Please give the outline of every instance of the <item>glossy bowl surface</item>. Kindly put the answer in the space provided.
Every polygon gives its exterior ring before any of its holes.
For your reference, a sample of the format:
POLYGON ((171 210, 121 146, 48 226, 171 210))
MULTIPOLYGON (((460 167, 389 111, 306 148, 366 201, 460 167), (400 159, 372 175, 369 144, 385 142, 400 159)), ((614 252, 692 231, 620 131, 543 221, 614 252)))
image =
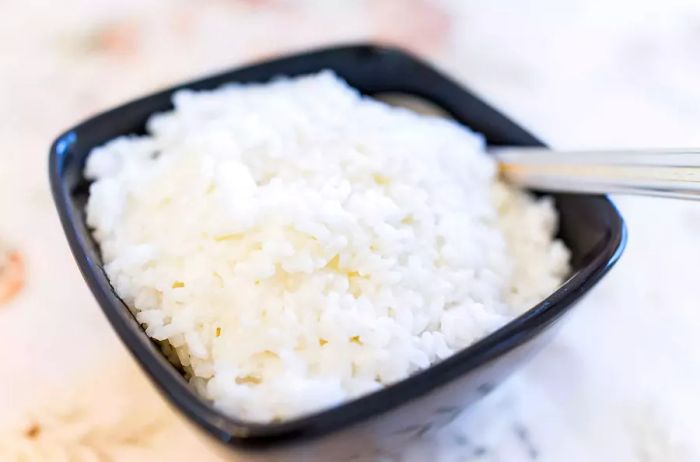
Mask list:
POLYGON ((364 460, 378 454, 390 453, 412 439, 455 418, 468 404, 488 392, 548 339, 552 327, 615 263, 624 247, 626 234, 623 220, 606 196, 578 195, 555 195, 555 201, 560 217, 560 236, 572 252, 572 274, 559 289, 533 308, 490 335, 442 362, 382 390, 319 413, 279 423, 263 424, 246 422, 223 415, 195 394, 178 370, 167 361, 156 344, 147 337, 128 309, 114 293, 102 268, 98 249, 86 225, 84 211, 89 184, 83 176, 84 162, 91 149, 123 134, 143 133, 146 120, 153 113, 171 109, 171 94, 180 89, 212 89, 229 82, 264 82, 281 75, 294 76, 330 68, 364 94, 400 93, 421 97, 439 106, 461 123, 483 134, 490 145, 543 145, 539 140, 467 90, 418 59, 400 50, 370 45, 358 45, 318 50, 253 65, 180 85, 136 100, 93 117, 61 134, 51 146, 49 171, 53 195, 70 247, 85 279, 115 331, 163 396, 193 424, 218 443, 224 452, 253 460, 316 460, 321 461, 364 460))

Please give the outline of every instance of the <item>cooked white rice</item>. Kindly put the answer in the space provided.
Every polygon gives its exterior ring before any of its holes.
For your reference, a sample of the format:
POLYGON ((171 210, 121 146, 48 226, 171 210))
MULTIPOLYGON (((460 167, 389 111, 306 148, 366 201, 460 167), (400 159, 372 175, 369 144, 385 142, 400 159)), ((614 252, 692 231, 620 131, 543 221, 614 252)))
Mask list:
POLYGON ((174 97, 175 110, 150 118, 146 136, 121 137, 91 152, 85 174, 93 180, 86 215, 101 248, 109 280, 151 337, 164 343, 166 351, 183 366, 198 391, 229 415, 259 421, 290 418, 334 405, 399 380, 471 344, 544 297, 559 285, 568 269, 568 251, 554 238, 557 218, 550 199, 537 199, 496 182, 494 163, 483 152, 482 138, 451 121, 417 114, 363 97, 328 71, 315 75, 254 85, 233 85, 210 92, 180 91, 174 97))

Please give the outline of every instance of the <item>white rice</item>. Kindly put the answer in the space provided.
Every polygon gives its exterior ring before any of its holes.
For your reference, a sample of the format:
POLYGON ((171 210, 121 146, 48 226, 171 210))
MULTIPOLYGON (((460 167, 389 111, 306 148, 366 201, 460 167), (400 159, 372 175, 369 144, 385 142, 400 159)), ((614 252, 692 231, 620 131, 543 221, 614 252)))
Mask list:
POLYGON ((146 136, 121 137, 91 152, 85 174, 93 180, 86 215, 101 248, 109 280, 151 337, 164 343, 166 352, 183 366, 197 390, 223 412, 248 420, 265 421, 289 418, 332 406, 402 379, 458 351, 492 331, 552 292, 568 272, 568 250, 555 239, 556 215, 550 199, 537 199, 495 181, 495 165, 484 153, 481 137, 450 121, 418 114, 363 97, 328 71, 314 75, 254 85, 234 85, 210 92, 180 91, 174 97, 175 110, 150 118, 146 136))

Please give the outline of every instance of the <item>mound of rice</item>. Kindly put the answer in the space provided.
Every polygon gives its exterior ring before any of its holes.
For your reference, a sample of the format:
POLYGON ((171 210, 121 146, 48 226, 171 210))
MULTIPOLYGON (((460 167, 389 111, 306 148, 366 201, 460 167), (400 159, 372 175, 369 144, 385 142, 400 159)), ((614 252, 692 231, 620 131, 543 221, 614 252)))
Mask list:
POLYGON ((184 367, 194 387, 224 413, 250 420, 266 421, 296 417, 384 387, 455 353, 498 327, 554 290, 568 271, 568 251, 554 237, 557 216, 549 199, 536 199, 497 182, 494 163, 483 152, 483 139, 462 126, 444 119, 417 114, 364 97, 328 71, 314 75, 253 85, 233 85, 211 92, 180 91, 174 97, 175 110, 151 117, 147 135, 118 138, 91 152, 85 171, 92 182, 86 216, 101 249, 108 278, 150 337, 163 342, 166 353, 184 367))

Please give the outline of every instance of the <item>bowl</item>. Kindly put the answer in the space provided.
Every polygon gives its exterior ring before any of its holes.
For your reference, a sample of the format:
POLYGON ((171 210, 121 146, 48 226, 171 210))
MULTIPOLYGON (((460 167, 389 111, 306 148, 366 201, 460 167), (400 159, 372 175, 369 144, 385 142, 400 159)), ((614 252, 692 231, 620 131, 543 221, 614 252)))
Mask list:
POLYGON ((90 185, 83 175, 83 165, 91 149, 121 135, 144 132, 145 122, 151 114, 171 109, 171 94, 183 88, 198 90, 213 89, 230 82, 264 82, 281 75, 294 76, 330 68, 355 88, 367 95, 404 94, 425 99, 440 108, 461 123, 483 134, 490 145, 543 146, 542 142, 472 93, 417 58, 398 49, 369 45, 355 45, 318 50, 276 59, 189 82, 136 100, 88 119, 59 136, 51 146, 49 168, 52 192, 68 242, 83 276, 113 328, 147 375, 167 401, 226 454, 237 460, 343 461, 364 460, 399 449, 409 441, 451 421, 471 403, 485 395, 548 341, 561 318, 617 261, 625 245, 626 235, 623 219, 606 196, 557 194, 554 198, 560 219, 559 236, 572 252, 572 273, 555 292, 523 314, 491 334, 447 359, 386 388, 327 410, 281 422, 265 424, 248 422, 222 414, 195 393, 183 376, 162 354, 157 344, 149 339, 129 310, 114 292, 103 270, 98 248, 86 224, 84 210, 90 185))

